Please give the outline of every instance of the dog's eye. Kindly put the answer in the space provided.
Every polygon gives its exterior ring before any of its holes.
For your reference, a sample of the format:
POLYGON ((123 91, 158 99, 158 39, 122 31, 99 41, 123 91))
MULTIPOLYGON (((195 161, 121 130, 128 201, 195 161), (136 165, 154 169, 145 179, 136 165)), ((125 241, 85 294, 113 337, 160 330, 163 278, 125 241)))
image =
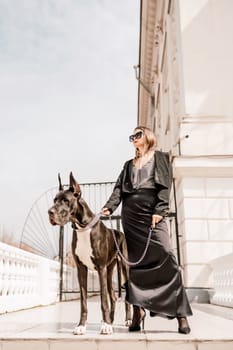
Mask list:
POLYGON ((69 200, 68 199, 64 199, 63 202, 68 205, 69 205, 69 200))

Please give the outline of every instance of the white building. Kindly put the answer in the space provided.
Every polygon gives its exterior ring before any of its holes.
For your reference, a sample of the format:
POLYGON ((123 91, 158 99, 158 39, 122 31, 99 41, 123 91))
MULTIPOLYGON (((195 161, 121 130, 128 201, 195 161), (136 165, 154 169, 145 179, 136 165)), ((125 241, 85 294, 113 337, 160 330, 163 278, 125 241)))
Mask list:
POLYGON ((158 148, 171 153, 173 163, 178 222, 185 285, 189 290, 189 296, 199 296, 211 287, 215 287, 215 298, 211 300, 227 305, 233 306, 233 139, 233 15, 233 0, 141 0, 140 48, 138 73, 139 85, 138 114, 138 125, 147 125, 154 130, 158 140, 158 148), (228 289, 219 297, 216 293, 219 284, 228 285, 228 289), (217 267, 224 266, 221 273, 212 273, 213 266, 217 267))

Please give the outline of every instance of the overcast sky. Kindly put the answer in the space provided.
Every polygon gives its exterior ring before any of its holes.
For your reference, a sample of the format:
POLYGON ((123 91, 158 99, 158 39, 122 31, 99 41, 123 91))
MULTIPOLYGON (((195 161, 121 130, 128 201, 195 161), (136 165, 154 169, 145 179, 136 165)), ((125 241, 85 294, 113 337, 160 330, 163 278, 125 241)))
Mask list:
POLYGON ((139 30, 139 0, 0 0, 0 97, 1 101, 0 146, 0 184, 1 188, 0 201, 0 230, 8 230, 14 233, 19 232, 34 201, 44 192, 57 185, 57 172, 61 173, 64 182, 66 183, 71 169, 79 182, 92 182, 115 181, 126 159, 133 157, 133 150, 127 139, 137 122, 137 84, 133 68, 138 62, 139 30))

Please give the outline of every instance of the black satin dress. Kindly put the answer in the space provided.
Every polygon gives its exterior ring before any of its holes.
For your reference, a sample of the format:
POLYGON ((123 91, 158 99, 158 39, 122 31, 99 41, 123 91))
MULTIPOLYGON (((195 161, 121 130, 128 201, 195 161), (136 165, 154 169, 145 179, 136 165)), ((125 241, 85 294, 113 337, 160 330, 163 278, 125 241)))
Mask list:
MULTIPOLYGON (((158 223, 153 231, 146 255, 142 262, 129 268, 129 278, 126 284, 126 301, 131 304, 140 306, 160 316, 171 318, 193 315, 186 293, 182 283, 181 272, 172 250, 166 220, 164 219, 158 223)), ((150 227, 153 213, 157 201, 156 188, 153 178, 154 165, 152 161, 145 165, 142 169, 138 170, 131 163, 131 179, 134 189, 131 193, 127 193, 122 196, 122 223, 127 243, 129 260, 132 262, 138 261, 142 255, 145 248, 150 227)))

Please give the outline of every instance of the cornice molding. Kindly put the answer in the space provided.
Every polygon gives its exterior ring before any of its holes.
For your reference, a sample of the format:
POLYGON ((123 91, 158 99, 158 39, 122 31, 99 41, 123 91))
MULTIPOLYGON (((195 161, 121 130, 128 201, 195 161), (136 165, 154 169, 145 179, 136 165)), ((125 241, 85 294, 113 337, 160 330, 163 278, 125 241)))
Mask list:
POLYGON ((159 82, 159 72, 161 64, 161 51, 165 38, 164 32, 165 20, 164 14, 167 13, 170 1, 166 0, 141 0, 141 16, 140 39, 140 54, 139 52, 140 70, 139 79, 144 83, 139 85, 139 120, 141 124, 148 125, 148 117, 150 102, 150 98, 157 97, 157 93, 159 82), (147 89, 144 89, 146 85, 147 89))

